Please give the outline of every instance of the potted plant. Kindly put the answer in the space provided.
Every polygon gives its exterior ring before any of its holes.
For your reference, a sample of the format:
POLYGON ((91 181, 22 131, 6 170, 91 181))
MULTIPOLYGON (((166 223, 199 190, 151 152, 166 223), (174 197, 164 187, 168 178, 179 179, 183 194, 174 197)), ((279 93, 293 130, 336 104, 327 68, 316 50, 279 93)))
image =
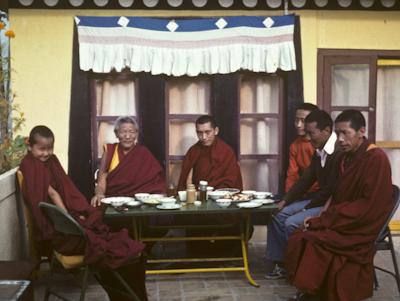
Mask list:
POLYGON ((8 29, 7 15, 0 11, 0 218, 2 221, 2 226, 0 229, 0 235, 2 238, 2 243, 0 246, 0 260, 16 260, 22 258, 22 254, 24 247, 21 213, 21 206, 18 205, 16 194, 16 183, 15 174, 20 161, 26 152, 26 146, 24 137, 16 134, 21 128, 25 120, 24 114, 20 111, 18 106, 13 104, 14 96, 10 89, 10 70, 9 47, 9 41, 16 36, 13 31, 8 29))
POLYGON ((26 154, 26 146, 24 137, 20 135, 15 135, 16 132, 20 131, 25 119, 23 112, 20 111, 17 105, 13 104, 14 94, 11 93, 10 86, 10 68, 9 47, 9 39, 14 38, 16 34, 11 30, 6 28, 6 16, 4 13, 0 13, 0 174, 12 169, 19 165, 21 158, 26 154))

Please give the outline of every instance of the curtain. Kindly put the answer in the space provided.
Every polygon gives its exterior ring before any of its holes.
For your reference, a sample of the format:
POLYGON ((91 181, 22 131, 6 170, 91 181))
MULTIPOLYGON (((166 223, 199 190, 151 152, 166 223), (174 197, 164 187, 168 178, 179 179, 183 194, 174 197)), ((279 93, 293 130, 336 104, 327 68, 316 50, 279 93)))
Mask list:
MULTIPOLYGON (((400 113, 400 67, 397 66, 389 67, 378 67, 377 82, 377 96, 376 127, 376 141, 400 141, 400 133, 398 129, 400 128, 400 120, 398 117, 400 113)), ((395 185, 400 186, 400 171, 398 167, 400 164, 400 148, 386 148, 385 151, 389 158, 392 169, 392 180, 395 185)), ((400 208, 396 213, 394 220, 400 220, 400 208)))

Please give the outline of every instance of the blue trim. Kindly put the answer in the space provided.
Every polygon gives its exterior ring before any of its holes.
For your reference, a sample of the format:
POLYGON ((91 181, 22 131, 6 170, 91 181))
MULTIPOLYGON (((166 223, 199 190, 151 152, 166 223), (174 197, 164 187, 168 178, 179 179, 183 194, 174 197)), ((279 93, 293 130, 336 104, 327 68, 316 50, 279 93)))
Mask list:
MULTIPOLYGON (((128 27, 168 32, 167 25, 171 20, 175 20, 179 27, 177 28, 176 32, 186 32, 205 31, 219 29, 215 24, 220 18, 223 18, 227 23, 225 28, 244 27, 265 28, 263 21, 269 16, 237 16, 229 17, 200 18, 186 19, 138 17, 126 17, 129 21, 128 27)), ((107 17, 82 16, 77 16, 80 21, 78 26, 103 27, 122 27, 118 24, 119 16, 107 17)), ((290 25, 294 25, 295 16, 293 15, 279 16, 273 16, 269 17, 274 21, 273 27, 277 27, 290 25)))

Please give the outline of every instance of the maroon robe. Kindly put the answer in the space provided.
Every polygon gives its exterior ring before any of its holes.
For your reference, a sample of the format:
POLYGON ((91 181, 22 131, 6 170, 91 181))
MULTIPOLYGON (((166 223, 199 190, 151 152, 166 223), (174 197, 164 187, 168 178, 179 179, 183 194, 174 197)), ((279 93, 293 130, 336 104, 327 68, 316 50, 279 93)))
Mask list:
POLYGON ((369 141, 365 141, 354 154, 345 153, 340 161, 341 168, 337 186, 334 192, 331 205, 322 215, 311 220, 309 230, 295 232, 289 239, 285 260, 286 267, 288 272, 288 280, 300 290, 312 294, 319 294, 324 301, 353 301, 362 300, 371 296, 373 292, 373 259, 375 252, 374 242, 393 208, 391 173, 390 164, 386 155, 381 149, 374 147, 369 148, 369 141))
POLYGON ((182 190, 186 189, 186 182, 191 169, 193 168, 192 182, 194 183, 197 188, 200 180, 204 180, 208 181, 208 185, 214 187, 215 189, 222 188, 236 188, 242 190, 243 188, 241 172, 234 153, 230 146, 216 136, 214 143, 210 146, 204 146, 199 142, 193 145, 186 154, 183 163, 178 186, 178 190, 182 190))
MULTIPOLYGON (((161 166, 148 149, 145 146, 137 145, 125 155, 123 153, 120 147, 118 149, 119 163, 117 167, 108 173, 107 179, 106 196, 132 196, 136 193, 144 192, 147 193, 165 193, 166 188, 164 172, 161 166)), ((118 144, 107 144, 107 154, 106 169, 108 172, 115 149, 118 144)))
POLYGON ((110 268, 114 269, 120 267, 132 258, 138 255, 145 248, 142 243, 130 239, 126 229, 111 234, 108 227, 102 221, 102 210, 90 206, 88 202, 75 186, 71 180, 66 174, 56 156, 52 156, 45 162, 40 161, 29 152, 23 159, 21 163, 20 168, 24 178, 23 182, 22 191, 24 199, 31 211, 35 227, 35 236, 38 241, 51 241, 55 250, 65 255, 79 255, 84 254, 86 263, 95 265, 99 267, 110 268), (48 189, 50 185, 59 193, 67 210, 71 215, 84 229, 88 238, 88 242, 85 246, 82 239, 76 236, 69 235, 65 236, 55 231, 51 223, 38 206, 40 202, 45 202, 52 203, 48 194, 48 189), (84 216, 84 221, 79 217, 84 216))

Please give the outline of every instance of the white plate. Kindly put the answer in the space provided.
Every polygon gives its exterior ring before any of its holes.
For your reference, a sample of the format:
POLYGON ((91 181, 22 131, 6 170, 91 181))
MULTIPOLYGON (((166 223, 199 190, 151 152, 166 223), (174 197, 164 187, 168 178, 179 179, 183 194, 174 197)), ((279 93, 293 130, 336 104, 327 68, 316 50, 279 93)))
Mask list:
POLYGON ((259 207, 263 205, 262 203, 252 202, 241 202, 243 203, 239 203, 236 205, 240 208, 255 208, 259 207))
POLYGON ((181 204, 170 204, 166 205, 160 204, 162 205, 157 205, 156 207, 157 209, 168 210, 173 210, 178 209, 182 207, 181 204))
POLYGON ((251 202, 254 202, 258 203, 258 202, 264 205, 268 204, 272 204, 276 201, 272 199, 256 199, 251 202))
POLYGON ((151 205, 156 205, 160 204, 160 203, 159 199, 154 199, 150 198, 148 199, 140 201, 144 204, 151 205))
POLYGON ((135 199, 131 197, 107 197, 109 198, 104 198, 100 201, 105 204, 119 203, 124 204, 133 201, 135 201, 135 199))
POLYGON ((134 200, 132 201, 130 201, 125 204, 126 206, 133 207, 137 207, 141 205, 141 202, 134 200))

